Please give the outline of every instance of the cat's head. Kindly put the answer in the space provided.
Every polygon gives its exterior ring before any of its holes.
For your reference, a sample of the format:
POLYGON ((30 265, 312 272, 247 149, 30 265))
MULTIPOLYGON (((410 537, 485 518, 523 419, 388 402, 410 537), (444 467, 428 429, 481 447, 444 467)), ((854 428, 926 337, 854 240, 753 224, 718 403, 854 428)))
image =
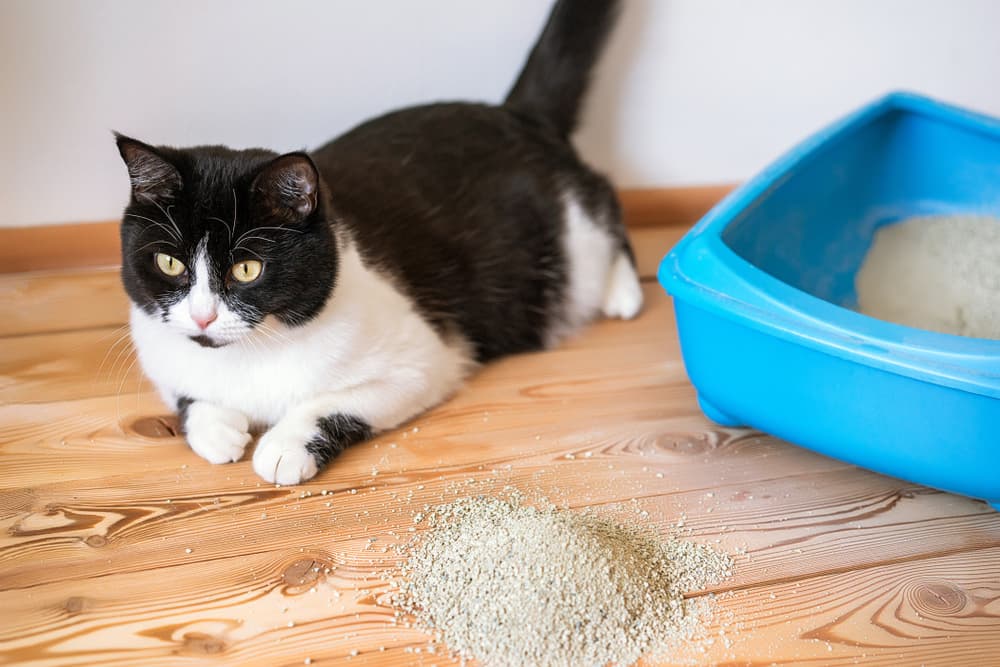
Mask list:
POLYGON ((306 153, 279 154, 259 149, 237 151, 221 147, 178 149, 153 146, 116 134, 118 148, 127 167, 131 185, 131 197, 124 213, 121 230, 123 284, 132 302, 175 332, 206 346, 222 346, 244 338, 261 325, 268 316, 289 327, 303 324, 316 315, 329 297, 337 267, 336 246, 325 210, 318 171, 306 153))

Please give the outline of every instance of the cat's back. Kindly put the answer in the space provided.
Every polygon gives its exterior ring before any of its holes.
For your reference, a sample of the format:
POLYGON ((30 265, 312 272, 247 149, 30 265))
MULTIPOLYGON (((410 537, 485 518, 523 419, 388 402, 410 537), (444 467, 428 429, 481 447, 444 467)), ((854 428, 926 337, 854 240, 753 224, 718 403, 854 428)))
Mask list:
POLYGON ((384 209, 405 209, 412 215, 420 205, 467 207, 470 199, 481 199, 488 190, 506 189, 506 183, 530 177, 542 188, 572 176, 583 167, 569 144, 544 122, 501 106, 455 102, 412 107, 391 112, 363 123, 323 146, 312 155, 333 194, 335 208, 367 215, 377 203, 384 209))
POLYGON ((569 142, 544 121, 503 107, 464 103, 447 103, 404 109, 367 121, 313 153, 329 192, 337 223, 346 227, 368 263, 393 277, 430 321, 440 328, 457 330, 473 343, 479 361, 545 346, 563 319, 571 269, 566 236, 567 207, 572 205, 606 226, 608 235, 619 238, 617 202, 609 183, 580 162, 569 142))

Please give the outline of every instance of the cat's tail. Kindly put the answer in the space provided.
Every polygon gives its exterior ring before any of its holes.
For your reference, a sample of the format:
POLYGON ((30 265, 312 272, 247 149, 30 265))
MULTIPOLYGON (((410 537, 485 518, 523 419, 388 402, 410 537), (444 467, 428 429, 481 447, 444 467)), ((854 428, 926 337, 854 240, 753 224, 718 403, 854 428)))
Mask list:
POLYGON ((567 136, 575 129, 582 100, 588 86, 591 70, 600 56, 607 38, 613 28, 620 4, 620 0, 558 0, 551 12, 547 24, 532 50, 518 78, 509 92, 504 104, 521 112, 547 119, 562 135, 567 136))

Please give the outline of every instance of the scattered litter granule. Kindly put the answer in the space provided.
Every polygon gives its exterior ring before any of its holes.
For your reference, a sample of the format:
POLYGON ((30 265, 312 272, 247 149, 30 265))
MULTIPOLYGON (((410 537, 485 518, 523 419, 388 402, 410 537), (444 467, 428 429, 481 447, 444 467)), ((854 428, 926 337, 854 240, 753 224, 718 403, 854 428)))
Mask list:
POLYGON ((448 648, 463 658, 475 658, 488 667, 632 664, 644 654, 662 654, 678 641, 691 637, 705 616, 707 601, 684 599, 683 594, 718 582, 731 572, 731 558, 699 544, 671 539, 665 541, 646 530, 625 526, 590 513, 576 513, 551 506, 529 507, 515 494, 509 499, 483 497, 464 498, 428 511, 426 519, 431 529, 402 550, 406 558, 396 604, 441 638, 448 648))
POLYGON ((882 320, 938 332, 981 338, 1000 339, 1000 218, 971 215, 943 215, 911 218, 879 229, 856 277, 856 288, 860 312, 882 320))

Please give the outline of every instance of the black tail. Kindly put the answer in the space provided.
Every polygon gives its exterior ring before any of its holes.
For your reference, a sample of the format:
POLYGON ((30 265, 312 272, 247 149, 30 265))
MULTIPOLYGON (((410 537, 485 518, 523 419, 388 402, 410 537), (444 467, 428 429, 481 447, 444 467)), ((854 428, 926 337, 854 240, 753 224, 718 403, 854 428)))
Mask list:
POLYGON ((558 0, 551 12, 547 24, 532 50, 518 78, 504 102, 507 106, 529 114, 547 119, 558 131, 567 136, 575 129, 579 110, 589 82, 590 74, 614 25, 620 4, 619 0, 558 0))

